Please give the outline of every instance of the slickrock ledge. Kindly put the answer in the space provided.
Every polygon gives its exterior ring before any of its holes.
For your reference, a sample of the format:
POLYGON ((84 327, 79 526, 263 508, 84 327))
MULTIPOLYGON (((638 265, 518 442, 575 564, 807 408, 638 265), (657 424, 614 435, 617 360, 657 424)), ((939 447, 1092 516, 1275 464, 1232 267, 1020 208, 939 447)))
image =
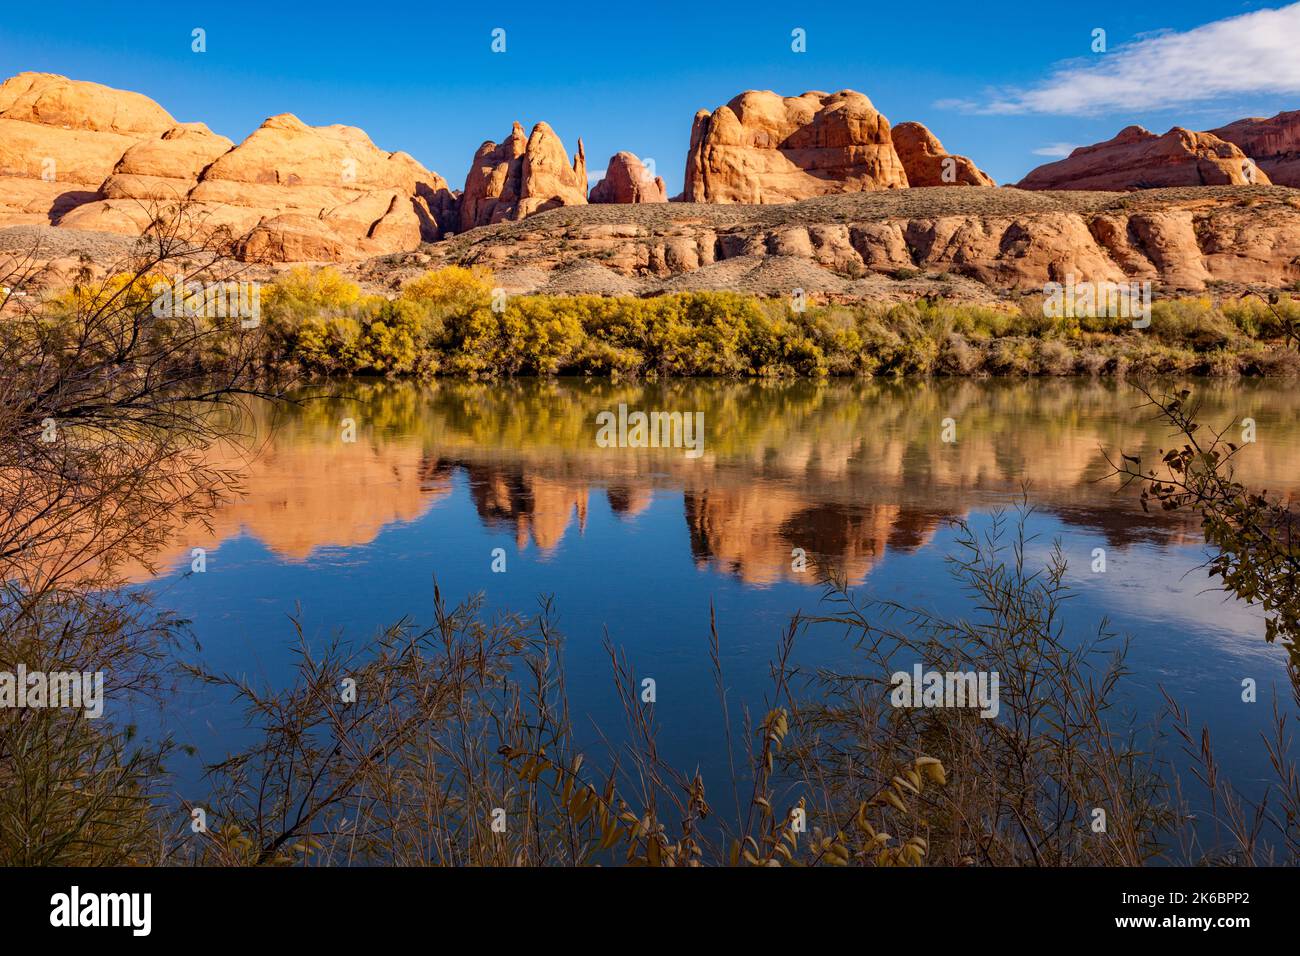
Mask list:
POLYGON ((900 298, 933 291, 967 299, 1038 290, 1048 281, 1150 281, 1163 291, 1200 291, 1217 283, 1281 289, 1300 282, 1300 191, 1279 187, 1206 187, 1151 190, 1137 193, 938 187, 818 197, 790 204, 753 206, 679 203, 626 206, 593 205, 552 210, 516 223, 503 223, 426 246, 415 253, 380 258, 354 267, 356 277, 395 288, 407 275, 445 264, 492 268, 503 288, 519 293, 582 292, 639 295, 690 289, 730 289, 767 295, 788 295, 795 287, 836 298, 900 298))

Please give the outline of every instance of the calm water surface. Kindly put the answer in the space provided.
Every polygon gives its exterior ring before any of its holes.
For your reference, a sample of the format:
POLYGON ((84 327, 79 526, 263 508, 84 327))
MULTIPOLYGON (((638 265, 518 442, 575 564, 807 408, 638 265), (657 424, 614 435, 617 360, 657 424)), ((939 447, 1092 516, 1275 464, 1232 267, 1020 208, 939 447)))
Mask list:
MULTIPOLYGON (((1217 592, 1199 565, 1207 558, 1195 521, 1185 516, 1147 515, 1106 475, 1104 448, 1151 455, 1170 438, 1128 386, 1087 381, 749 384, 704 382, 644 386, 562 381, 506 384, 348 385, 346 395, 287 409, 254 409, 259 452, 246 466, 245 495, 217 512, 210 528, 184 528, 150 583, 161 603, 191 618, 206 666, 278 685, 292 677, 292 614, 315 640, 339 631, 361 638, 402 617, 430 621, 434 578, 450 601, 483 591, 490 609, 534 611, 540 594, 553 595, 567 643, 568 685, 580 732, 623 727, 602 642, 605 633, 625 649, 638 674, 656 678, 662 749, 678 766, 722 773, 721 724, 708 657, 709 606, 716 606, 733 715, 742 703, 761 713, 770 657, 789 615, 820 608, 819 571, 843 572, 861 597, 881 597, 941 610, 966 608, 943 559, 954 550, 953 518, 984 524, 1028 490, 1037 558, 1058 538, 1071 564, 1070 624, 1086 634, 1104 617, 1132 640, 1126 702, 1140 721, 1157 715, 1161 684, 1211 730, 1224 767, 1246 786, 1267 776, 1258 734, 1268 723, 1272 687, 1285 683, 1281 651, 1264 643, 1261 616, 1217 592), (596 414, 624 403, 630 408, 705 412, 704 454, 695 460, 673 449, 605 449, 595 444, 596 414), (1240 703, 1241 679, 1253 676, 1261 687, 1260 704, 1240 703), (193 547, 208 548, 206 574, 186 574, 193 547), (809 572, 792 571, 794 548, 808 552, 809 572), (1094 548, 1106 549, 1106 573, 1091 571, 1094 548), (356 421, 357 442, 342 442, 340 422, 356 421), (956 421, 957 442, 940 440, 944 418, 956 421), (506 553, 507 572, 491 573, 492 552, 506 553)), ((1283 385, 1204 385, 1206 424, 1256 419, 1258 440, 1241 455, 1242 477, 1290 496, 1300 489, 1300 395, 1283 385)), ((169 727, 200 754, 177 768, 183 786, 198 787, 200 760, 217 760, 247 737, 229 701, 186 688, 170 702, 169 727)), ((800 664, 852 666, 853 652, 837 635, 815 632, 797 653, 800 664)))

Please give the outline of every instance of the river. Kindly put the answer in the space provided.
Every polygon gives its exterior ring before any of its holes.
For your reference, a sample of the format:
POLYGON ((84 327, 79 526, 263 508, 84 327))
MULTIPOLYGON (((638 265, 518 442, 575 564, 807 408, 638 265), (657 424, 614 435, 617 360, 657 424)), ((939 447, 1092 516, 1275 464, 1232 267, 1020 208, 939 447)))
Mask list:
MULTIPOLYGON (((1225 770, 1247 790, 1267 775, 1258 733, 1268 725, 1273 688, 1286 686, 1282 650, 1265 643, 1261 614, 1217 592, 1201 567, 1207 555, 1193 516, 1145 513, 1108 473, 1106 451, 1153 456, 1171 437, 1132 386, 1089 380, 618 384, 562 380, 421 385, 352 382, 293 406, 254 406, 244 447, 217 450, 244 471, 243 494, 213 514, 209 527, 180 528, 156 575, 135 571, 161 603, 191 619, 204 665, 277 685, 290 678, 293 615, 313 641, 338 631, 359 639, 403 617, 429 622, 435 581, 452 602, 482 591, 490 609, 535 612, 539 595, 552 595, 567 642, 568 689, 579 732, 592 742, 623 727, 603 642, 606 633, 656 685, 661 747, 675 764, 721 774, 725 763, 708 648, 710 605, 716 612, 731 707, 761 712, 770 659, 789 615, 820 610, 825 572, 842 573, 857 594, 957 614, 965 605, 944 558, 954 552, 954 519, 986 528, 993 515, 1029 501, 1030 559, 1043 560, 1055 540, 1070 563, 1068 626, 1094 632, 1102 618, 1132 641, 1123 700, 1139 724, 1158 716, 1162 687, 1210 729, 1225 770), (637 448, 597 442, 598 415, 625 410, 702 412, 699 448, 637 448), (1240 682, 1249 676, 1260 686, 1259 703, 1242 703, 1240 682), (190 573, 195 548, 204 549, 204 573, 190 573)), ((1288 497, 1300 490, 1300 394, 1286 384, 1205 382, 1194 386, 1207 426, 1256 429, 1240 456, 1239 477, 1288 497)), ((183 787, 198 787, 200 761, 220 759, 247 734, 228 701, 187 686, 169 702, 168 727, 199 752, 176 767, 183 787)), ((796 650, 801 666, 850 667, 855 651, 833 635, 819 633, 796 650)))

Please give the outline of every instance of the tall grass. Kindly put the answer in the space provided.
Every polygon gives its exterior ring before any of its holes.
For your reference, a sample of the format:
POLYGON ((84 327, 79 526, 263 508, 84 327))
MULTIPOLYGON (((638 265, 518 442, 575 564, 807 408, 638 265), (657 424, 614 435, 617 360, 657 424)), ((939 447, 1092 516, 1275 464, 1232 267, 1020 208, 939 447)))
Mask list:
MULTIPOLYGON (((730 773, 712 781, 664 759, 653 705, 643 700, 633 660, 607 642, 614 689, 624 709, 625 727, 597 727, 598 748, 580 748, 568 704, 562 642, 546 602, 535 616, 486 618, 477 599, 448 610, 438 594, 433 625, 424 630, 403 622, 363 645, 300 646, 296 681, 287 689, 255 687, 236 677, 200 672, 197 676, 243 701, 256 742, 211 767, 206 833, 175 827, 160 853, 171 861, 212 865, 830 865, 1093 866, 1220 862, 1295 862, 1294 823, 1245 801, 1225 780, 1206 778, 1212 812, 1190 813, 1176 771, 1156 750, 1157 728, 1132 725, 1115 704, 1126 679, 1125 644, 1102 624, 1091 634, 1068 633, 1062 622, 1069 590, 1060 549, 1032 568, 1024 513, 998 516, 984 532, 960 524, 950 572, 969 600, 960 617, 858 597, 831 579, 825 614, 795 616, 774 643, 769 688, 755 711, 731 697, 721 660, 726 621, 712 621, 707 657, 718 688, 716 746, 726 751, 730 773), (998 672, 1002 683, 1000 714, 987 720, 971 709, 893 707, 889 675, 918 663, 928 670, 998 672), (805 671, 797 664, 799 644, 838 637, 855 649, 852 668, 805 671), (356 701, 343 699, 348 680, 356 682, 356 701)), ((1184 712, 1169 727, 1192 740, 1184 712)), ((1273 757, 1291 769, 1284 738, 1273 757)))

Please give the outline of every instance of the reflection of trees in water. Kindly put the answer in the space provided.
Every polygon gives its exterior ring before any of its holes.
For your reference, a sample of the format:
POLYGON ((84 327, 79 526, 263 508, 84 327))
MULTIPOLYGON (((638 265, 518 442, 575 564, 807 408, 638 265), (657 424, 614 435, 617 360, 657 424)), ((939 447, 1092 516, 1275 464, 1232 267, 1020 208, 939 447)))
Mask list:
MULTIPOLYGON (((1137 394, 1114 382, 1067 381, 751 383, 690 381, 679 383, 537 382, 404 384, 348 382, 342 395, 282 411, 266 452, 250 469, 246 497, 213 516, 215 541, 244 527, 278 553, 300 561, 317 546, 365 544, 388 522, 413 520, 450 492, 454 470, 467 474, 470 501, 486 528, 510 531, 521 549, 531 541, 546 552, 585 526, 590 492, 603 489, 612 512, 633 521, 657 491, 682 495, 691 554, 752 581, 811 578, 790 573, 790 549, 804 547, 817 567, 832 567, 858 579, 888 550, 922 547, 944 519, 1015 499, 1027 479, 1033 502, 1069 525, 1092 530, 1114 545, 1198 537, 1186 517, 1141 513, 1132 500, 1097 480, 1107 472, 1103 446, 1152 451, 1167 444, 1167 434, 1138 409, 1137 394), (695 462, 674 449, 601 449, 594 442, 596 413, 621 403, 632 409, 703 410, 706 423, 705 457, 695 462), (337 424, 344 416, 357 419, 358 444, 340 443, 337 424), (949 416, 957 421, 957 443, 940 441, 940 422, 949 416)), ((1249 414, 1259 422, 1261 440, 1243 459, 1243 473, 1270 487, 1287 489, 1300 467, 1300 397, 1268 385, 1214 383, 1203 392, 1207 421, 1227 422, 1249 414)), ((271 426, 260 413, 253 431, 266 434, 271 426)))

